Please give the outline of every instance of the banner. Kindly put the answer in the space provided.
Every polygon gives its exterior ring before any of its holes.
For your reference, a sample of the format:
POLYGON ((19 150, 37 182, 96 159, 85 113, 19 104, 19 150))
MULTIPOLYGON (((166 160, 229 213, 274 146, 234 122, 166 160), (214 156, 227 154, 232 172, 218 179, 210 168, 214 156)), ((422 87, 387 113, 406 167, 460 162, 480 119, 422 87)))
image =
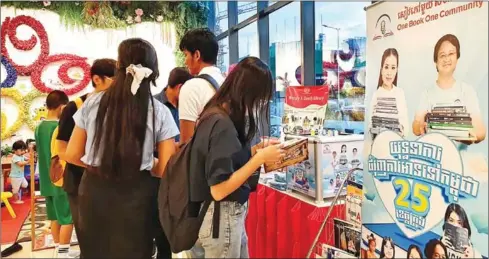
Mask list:
POLYGON ((365 135, 364 161, 365 165, 362 213, 362 258, 488 258, 488 143, 487 139, 488 95, 488 2, 429 1, 425 2, 382 2, 367 8, 367 70, 366 101, 367 113, 365 135))
POLYGON ((295 135, 317 135, 321 134, 324 128, 324 122, 328 100, 328 86, 295 86, 286 88, 286 97, 284 110, 284 114, 282 120, 283 133, 295 135))

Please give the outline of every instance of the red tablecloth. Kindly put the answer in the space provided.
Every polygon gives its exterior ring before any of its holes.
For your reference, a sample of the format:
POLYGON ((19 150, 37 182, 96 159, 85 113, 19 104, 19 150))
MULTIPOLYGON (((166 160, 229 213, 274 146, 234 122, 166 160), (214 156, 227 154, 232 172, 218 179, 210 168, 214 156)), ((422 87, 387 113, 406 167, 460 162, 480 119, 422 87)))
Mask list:
MULTIPOLYGON (((251 258, 305 258, 310 247, 327 213, 329 207, 318 207, 267 186, 259 185, 257 191, 250 196, 249 203, 249 209, 246 222, 246 226, 249 242, 249 253, 251 258)), ((333 218, 340 218, 344 219, 345 213, 344 205, 336 205, 329 218, 325 228, 319 240, 319 244, 323 243, 331 245, 334 245, 334 235, 333 218)), ((319 252, 316 245, 315 252, 319 252)))

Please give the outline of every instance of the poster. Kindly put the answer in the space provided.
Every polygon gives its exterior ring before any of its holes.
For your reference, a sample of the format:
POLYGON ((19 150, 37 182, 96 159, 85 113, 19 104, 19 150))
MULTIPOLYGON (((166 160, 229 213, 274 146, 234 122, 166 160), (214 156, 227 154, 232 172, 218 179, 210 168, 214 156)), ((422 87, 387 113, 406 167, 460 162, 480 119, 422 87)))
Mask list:
POLYGON ((488 94, 488 2, 478 1, 467 2, 445 1, 411 2, 388 2, 379 3, 367 8, 367 91, 366 99, 367 113, 365 134, 364 163, 364 197, 362 207, 362 258, 488 258, 488 142, 487 138, 488 94))
POLYGON ((326 114, 326 109, 328 101, 328 86, 316 86, 312 87, 304 86, 286 87, 286 98, 284 110, 284 114, 282 118, 282 123, 283 133, 295 135, 317 135, 321 134, 326 135, 326 130, 324 130, 324 121, 326 114))

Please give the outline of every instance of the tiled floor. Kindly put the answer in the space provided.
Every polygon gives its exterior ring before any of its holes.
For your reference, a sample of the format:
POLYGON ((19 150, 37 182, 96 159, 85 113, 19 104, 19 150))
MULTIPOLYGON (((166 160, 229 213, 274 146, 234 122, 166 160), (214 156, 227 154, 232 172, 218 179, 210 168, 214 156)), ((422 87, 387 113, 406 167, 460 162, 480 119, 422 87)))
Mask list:
MULTIPOLYGON (((54 249, 49 249, 31 252, 31 246, 30 242, 26 242, 20 244, 24 247, 21 251, 17 252, 6 258, 54 258, 54 249)), ((177 255, 173 255, 173 258, 189 258, 183 253, 181 253, 177 255)), ((3 245, 1 246, 1 250, 3 250, 11 245, 12 244, 6 244, 8 245, 3 245)), ((77 250, 80 248, 77 246, 73 246, 72 249, 77 250)))
MULTIPOLYGON (((54 249, 49 249, 37 251, 32 252, 31 247, 31 243, 29 242, 24 242, 26 243, 21 243, 21 244, 23 248, 22 250, 17 252, 6 258, 54 258, 54 249)), ((11 245, 9 244, 1 246, 2 250, 3 250, 11 245)), ((79 249, 78 246, 73 246, 72 249, 77 250, 79 249)))

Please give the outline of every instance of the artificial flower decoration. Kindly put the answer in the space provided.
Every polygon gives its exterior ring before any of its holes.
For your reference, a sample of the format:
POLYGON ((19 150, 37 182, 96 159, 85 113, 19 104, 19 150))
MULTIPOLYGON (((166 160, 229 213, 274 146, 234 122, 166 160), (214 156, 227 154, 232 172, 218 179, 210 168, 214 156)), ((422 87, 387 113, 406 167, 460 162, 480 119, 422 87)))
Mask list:
POLYGON ((126 20, 126 21, 128 24, 132 24, 134 21, 132 16, 128 16, 126 20))
POLYGON ((51 1, 43 1, 43 5, 46 7, 50 6, 51 5, 51 1))
MULTIPOLYGON (((5 123, 5 131, 3 128, 1 131, 1 140, 3 140, 9 138, 16 132, 20 129, 23 124, 25 116, 24 115, 26 110, 26 106, 23 105, 23 98, 17 90, 18 89, 12 88, 1 88, 1 97, 10 99, 15 102, 18 108, 18 116, 13 125, 7 128, 7 126, 5 123)), ((2 120, 3 122, 3 117, 2 120)))
POLYGON ((83 71, 83 79, 75 86, 71 88, 67 89, 61 89, 68 95, 72 95, 77 93, 83 90, 87 86, 91 79, 90 74, 90 65, 86 62, 86 58, 71 54, 57 54, 48 57, 41 67, 32 73, 31 80, 33 84, 40 92, 44 93, 48 93, 54 90, 46 85, 41 79, 41 76, 44 69, 49 63, 62 61, 66 61, 66 63, 62 64, 59 69, 58 72, 59 79, 65 84, 72 84, 76 82, 75 80, 68 75, 68 70, 75 67, 80 67, 83 71))
POLYGON ((156 21, 158 22, 162 22, 164 18, 163 16, 159 15, 158 17, 157 15, 156 21))
POLYGON ((6 113, 1 112, 1 127, 0 132, 5 132, 6 130, 7 122, 7 118, 5 114, 6 113))
POLYGON ((1 64, 5 67, 7 76, 6 75, 6 79, 2 82, 1 83, 1 88, 9 88, 14 86, 17 80, 17 72, 14 67, 10 64, 6 57, 2 56, 1 59, 1 64))
POLYGON ((40 65, 49 55, 49 45, 48 36, 42 24, 37 20, 29 16, 22 15, 12 18, 6 17, 1 27, 1 53, 15 69, 20 76, 29 76, 34 70, 38 69, 40 65), (17 28, 22 25, 30 26, 37 34, 40 40, 41 52, 37 59, 30 65, 25 66, 16 64, 10 57, 6 45, 7 34, 14 48, 24 51, 30 51, 35 47, 38 41, 36 37, 33 35, 27 40, 18 39, 16 34, 17 28))
MULTIPOLYGON (((83 79, 74 87, 67 89, 63 89, 67 95, 71 95, 79 92, 85 88, 90 81, 90 65, 86 62, 86 58, 71 54, 58 54, 49 56, 49 43, 47 34, 42 24, 32 17, 22 15, 14 18, 7 17, 1 27, 1 44, 2 64, 4 59, 14 67, 18 74, 26 76, 31 76, 31 81, 35 88, 44 93, 48 93, 55 89, 46 86, 41 79, 41 75, 44 69, 49 63, 63 61, 67 61, 60 66, 58 73, 59 77, 64 84, 73 84, 77 82, 68 75, 68 70, 75 67, 80 67, 83 71, 83 79), (21 40, 17 38, 16 29, 21 25, 26 25, 32 28, 39 36, 41 43, 41 53, 35 62, 28 66, 22 66, 18 65, 11 60, 5 44, 5 36, 7 35, 15 48, 26 51, 31 50, 37 45, 37 39, 33 34, 29 40, 21 40)), ((10 85, 12 81, 8 81, 5 85, 10 85)), ((2 81, 2 88, 4 84, 2 81)))
POLYGON ((144 13, 142 9, 140 8, 139 8, 135 10, 135 14, 138 16, 142 16, 144 13))
MULTIPOLYGON (((42 113, 45 112, 45 108, 43 112, 42 106, 41 109, 36 109, 34 116, 30 114, 31 109, 33 101, 34 100, 41 97, 45 97, 48 95, 35 90, 33 90, 30 92, 22 98, 22 104, 25 108, 25 112, 23 113, 24 117, 23 116, 23 121, 30 129, 34 131, 38 124, 39 124, 40 120, 43 115, 42 113)), ((44 116, 45 118, 45 113, 44 116)))

